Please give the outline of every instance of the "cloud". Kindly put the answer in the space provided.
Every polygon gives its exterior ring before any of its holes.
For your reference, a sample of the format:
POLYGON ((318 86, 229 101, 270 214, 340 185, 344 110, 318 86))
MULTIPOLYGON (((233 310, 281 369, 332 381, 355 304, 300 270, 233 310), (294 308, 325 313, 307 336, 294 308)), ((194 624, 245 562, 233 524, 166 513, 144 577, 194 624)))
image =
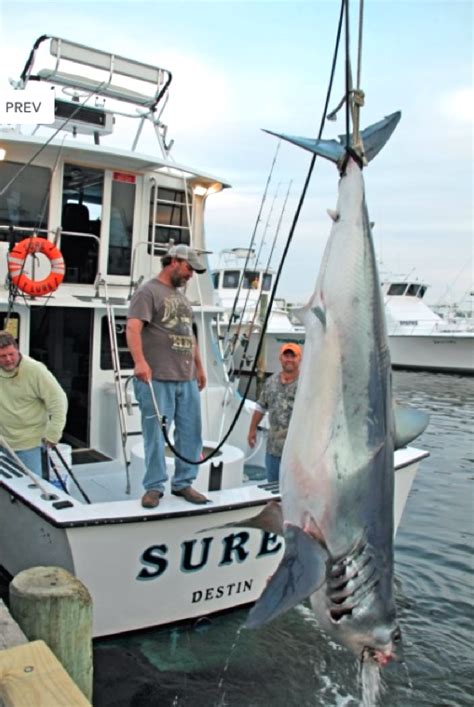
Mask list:
POLYGON ((439 101, 438 109, 443 116, 449 118, 450 121, 458 123, 472 123, 474 119, 474 87, 457 88, 442 95, 439 101))

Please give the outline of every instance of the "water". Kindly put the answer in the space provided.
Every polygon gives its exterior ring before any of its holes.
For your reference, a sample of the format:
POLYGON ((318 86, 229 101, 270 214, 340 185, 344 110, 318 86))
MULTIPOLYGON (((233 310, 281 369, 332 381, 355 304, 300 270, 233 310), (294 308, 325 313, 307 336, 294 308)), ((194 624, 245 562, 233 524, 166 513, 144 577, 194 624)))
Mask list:
MULTIPOLYGON (((474 378, 395 371, 394 386, 397 399, 431 412, 430 426, 416 445, 428 450, 432 456, 421 463, 396 539, 396 598, 403 634, 407 669, 394 663, 383 670, 385 690, 378 704, 388 707, 465 707, 473 705, 473 643, 474 635, 472 538, 474 534, 473 507, 474 453, 473 434, 474 406, 474 378)), ((326 639, 309 608, 301 605, 259 631, 239 631, 247 612, 243 610, 198 623, 195 628, 150 631, 119 639, 98 642, 95 651, 96 683, 94 707, 152 707, 156 706, 197 707, 354 707, 360 704, 358 665, 346 651, 326 639)))

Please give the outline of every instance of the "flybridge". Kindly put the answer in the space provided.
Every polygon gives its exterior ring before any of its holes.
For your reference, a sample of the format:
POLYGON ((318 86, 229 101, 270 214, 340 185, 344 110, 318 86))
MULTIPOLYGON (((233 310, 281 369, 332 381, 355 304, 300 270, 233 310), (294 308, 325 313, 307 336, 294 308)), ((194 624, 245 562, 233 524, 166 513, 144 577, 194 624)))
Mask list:
POLYGON ((46 82, 62 92, 67 99, 55 99, 55 121, 52 127, 67 130, 75 134, 91 134, 98 144, 100 136, 110 134, 113 130, 116 114, 139 120, 132 148, 135 149, 145 122, 150 121, 153 125, 164 156, 168 154, 172 144, 166 144, 166 126, 161 122, 160 118, 166 103, 172 76, 168 70, 56 37, 43 35, 36 40, 19 80, 13 84, 16 89, 26 89, 29 82, 46 82), (106 101, 111 101, 112 107, 105 107, 106 101))

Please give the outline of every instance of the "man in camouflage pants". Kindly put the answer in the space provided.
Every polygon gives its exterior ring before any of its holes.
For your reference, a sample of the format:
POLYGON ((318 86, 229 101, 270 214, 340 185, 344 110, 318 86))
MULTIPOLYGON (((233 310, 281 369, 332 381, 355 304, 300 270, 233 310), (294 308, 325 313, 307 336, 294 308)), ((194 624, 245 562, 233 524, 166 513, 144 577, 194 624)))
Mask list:
POLYGON ((298 344, 291 342, 281 345, 279 358, 281 366, 281 371, 270 376, 265 383, 262 393, 256 404, 256 408, 251 419, 248 435, 248 442, 250 447, 254 447, 256 442, 257 428, 266 413, 269 412, 269 431, 265 461, 268 481, 278 481, 279 477, 281 458, 292 412, 297 386, 302 351, 298 344))

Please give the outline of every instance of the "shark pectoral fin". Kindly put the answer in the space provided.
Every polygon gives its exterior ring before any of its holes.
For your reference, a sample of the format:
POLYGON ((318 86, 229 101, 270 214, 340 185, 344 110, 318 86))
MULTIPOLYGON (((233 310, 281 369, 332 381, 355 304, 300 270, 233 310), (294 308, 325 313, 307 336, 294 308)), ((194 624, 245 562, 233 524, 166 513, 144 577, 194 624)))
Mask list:
POLYGON ((303 305, 305 306, 291 308, 291 315, 296 319, 302 324, 305 324, 305 318, 307 313, 309 309, 308 305, 303 305))
POLYGON ((402 407, 397 405, 394 407, 395 425, 395 440, 394 445, 395 449, 399 449, 405 446, 418 437, 427 427, 429 420, 429 415, 422 411, 406 407, 402 407))
POLYGON ((279 535, 283 535, 283 517, 280 503, 276 501, 269 501, 260 513, 255 516, 238 521, 227 523, 222 525, 204 529, 197 532, 206 532, 217 529, 235 527, 248 527, 258 529, 279 535))
POLYGON ((255 605, 250 611, 244 628, 257 628, 290 609, 309 596, 319 588, 325 579, 327 551, 301 528, 290 525, 285 527, 285 554, 278 568, 255 605))

